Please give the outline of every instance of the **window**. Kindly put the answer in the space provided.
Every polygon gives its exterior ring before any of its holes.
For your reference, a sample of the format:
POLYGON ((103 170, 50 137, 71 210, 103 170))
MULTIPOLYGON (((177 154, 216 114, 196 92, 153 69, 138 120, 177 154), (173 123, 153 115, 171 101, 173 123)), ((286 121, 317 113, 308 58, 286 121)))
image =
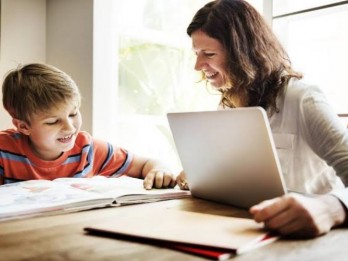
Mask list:
POLYGON ((331 5, 342 2, 342 0, 305 0, 307 1, 299 0, 272 0, 273 2, 273 14, 276 18, 276 16, 285 15, 287 16, 292 13, 298 12, 309 11, 313 9, 319 9, 323 7, 324 6, 331 5))
POLYGON ((347 89, 348 76, 346 66, 348 58, 348 52, 346 46, 348 46, 348 36, 346 32, 346 26, 348 23, 348 1, 337 1, 321 0, 309 1, 291 0, 287 1, 281 0, 273 0, 273 10, 275 15, 273 18, 273 29, 277 34, 286 49, 295 68, 304 74, 304 80, 318 85, 326 94, 330 102, 338 114, 344 114, 348 113, 348 87, 347 89))
POLYGON ((217 108, 219 96, 212 93, 205 87, 205 83, 199 82, 200 76, 194 69, 195 58, 191 48, 191 42, 186 33, 186 29, 195 12, 208 1, 198 0, 120 0, 118 4, 118 22, 119 66, 117 139, 116 143, 142 154, 162 159, 171 164, 175 169, 180 170, 181 166, 176 154, 175 148, 166 118, 166 113, 172 111, 213 110, 217 108))

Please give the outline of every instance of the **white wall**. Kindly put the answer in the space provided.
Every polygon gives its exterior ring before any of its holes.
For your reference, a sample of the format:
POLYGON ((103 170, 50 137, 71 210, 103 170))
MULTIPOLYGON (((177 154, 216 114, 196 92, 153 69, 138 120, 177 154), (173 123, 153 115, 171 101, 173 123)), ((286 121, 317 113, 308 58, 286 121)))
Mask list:
POLYGON ((93 0, 47 0, 47 44, 46 49, 47 63, 54 65, 67 73, 73 78, 79 87, 82 95, 82 102, 81 111, 83 119, 83 124, 82 129, 92 133, 93 117, 93 96, 92 98, 93 90, 93 0))
POLYGON ((93 110, 93 128, 92 132, 94 136, 110 142, 114 143, 115 134, 117 131, 117 109, 118 59, 118 44, 117 33, 115 29, 116 20, 117 1, 113 0, 94 0, 94 8, 93 53, 93 110))
MULTIPOLYGON (((0 71, 1 85, 2 83, 4 74, 9 70, 17 67, 19 63, 40 62, 46 62, 46 0, 1 0, 1 31, 0 54, 0 71)), ((8 114, 1 105, 0 108, 0 129, 12 127, 11 119, 8 114)), ((2 95, 0 91, 0 96, 2 101, 2 95)))
MULTIPOLYGON (((83 118, 83 129, 92 132, 93 128, 93 45, 93 0, 1 0, 1 29, 0 62, 1 84, 5 73, 10 69, 15 68, 19 63, 42 62, 54 65, 71 75, 80 88, 82 96, 82 104, 81 111, 83 118)), ((0 109, 0 129, 12 127, 11 120, 1 104, 0 109)))

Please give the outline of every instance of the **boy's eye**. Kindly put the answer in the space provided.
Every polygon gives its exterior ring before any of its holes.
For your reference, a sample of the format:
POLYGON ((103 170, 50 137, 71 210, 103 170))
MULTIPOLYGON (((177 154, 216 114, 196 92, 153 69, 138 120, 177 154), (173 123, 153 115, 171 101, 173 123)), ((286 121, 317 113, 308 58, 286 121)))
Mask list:
POLYGON ((57 119, 56 121, 50 122, 46 122, 46 125, 53 125, 57 123, 58 121, 57 119))

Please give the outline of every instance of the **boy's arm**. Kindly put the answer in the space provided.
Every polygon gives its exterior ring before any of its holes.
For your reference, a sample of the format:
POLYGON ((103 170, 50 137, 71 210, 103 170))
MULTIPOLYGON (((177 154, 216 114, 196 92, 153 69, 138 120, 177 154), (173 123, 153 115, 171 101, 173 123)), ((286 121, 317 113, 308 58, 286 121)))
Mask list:
POLYGON ((168 169, 163 163, 157 160, 141 157, 134 155, 132 163, 129 169, 126 174, 128 176, 138 178, 144 178, 144 188, 149 189, 153 188, 153 187, 157 188, 161 188, 174 187, 176 184, 175 175, 170 171, 168 169))

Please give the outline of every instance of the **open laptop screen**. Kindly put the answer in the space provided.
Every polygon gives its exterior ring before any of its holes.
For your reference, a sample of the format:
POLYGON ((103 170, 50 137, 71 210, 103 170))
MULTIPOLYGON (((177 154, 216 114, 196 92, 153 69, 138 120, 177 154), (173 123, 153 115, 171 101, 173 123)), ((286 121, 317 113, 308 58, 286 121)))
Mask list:
POLYGON ((167 116, 178 154, 187 177, 188 183, 193 196, 241 207, 247 208, 264 200, 284 195, 286 191, 280 165, 266 113, 261 107, 248 107, 228 110, 193 112, 168 113, 167 116))

